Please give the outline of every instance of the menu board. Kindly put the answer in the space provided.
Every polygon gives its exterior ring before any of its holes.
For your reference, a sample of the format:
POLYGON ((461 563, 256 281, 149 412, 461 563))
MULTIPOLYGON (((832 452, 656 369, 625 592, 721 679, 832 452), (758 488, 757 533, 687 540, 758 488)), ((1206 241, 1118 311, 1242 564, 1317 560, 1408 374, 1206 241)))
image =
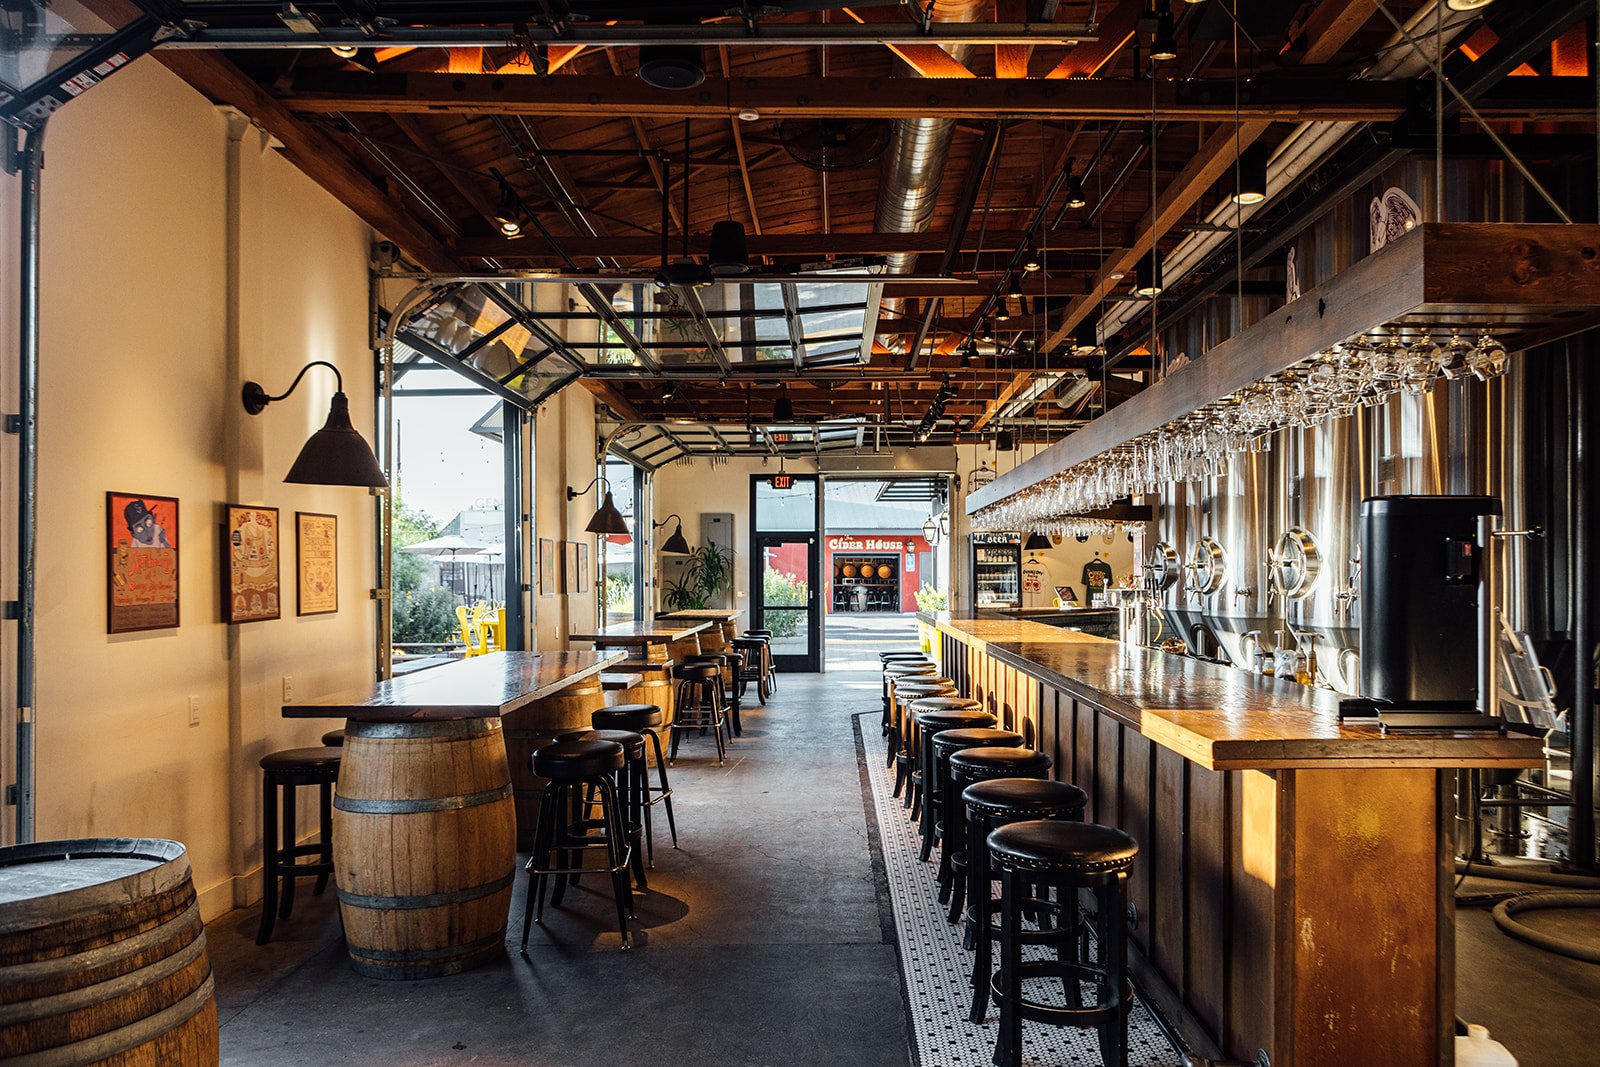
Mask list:
POLYGON ((337 518, 332 515, 296 512, 297 554, 297 614, 302 616, 337 612, 338 608, 337 579, 337 518))

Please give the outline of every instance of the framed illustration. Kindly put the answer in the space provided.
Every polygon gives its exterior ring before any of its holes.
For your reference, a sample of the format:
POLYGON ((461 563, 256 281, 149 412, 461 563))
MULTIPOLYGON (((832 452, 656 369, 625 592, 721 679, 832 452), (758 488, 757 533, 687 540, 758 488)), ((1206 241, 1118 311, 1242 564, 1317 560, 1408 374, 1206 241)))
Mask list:
POLYGON ((538 590, 540 596, 554 596, 559 592, 558 585, 559 566, 556 539, 540 538, 538 544, 538 590))
POLYGON ((337 516, 314 513, 296 512, 297 576, 297 616, 334 613, 338 610, 337 577, 337 516))
POLYGON ((107 633, 114 634, 175 627, 179 625, 179 558, 178 499, 161 496, 107 492, 107 633))
POLYGON ((229 624, 280 618, 280 596, 279 513, 277 508, 236 505, 227 505, 224 531, 227 566, 224 609, 224 621, 229 624))
POLYGON ((579 546, 577 542, 565 541, 563 545, 563 551, 565 568, 563 594, 572 595, 578 591, 579 546))
POLYGON ((588 594, 590 585, 590 574, 589 565, 590 547, 587 542, 578 542, 577 586, 575 591, 579 594, 588 594))

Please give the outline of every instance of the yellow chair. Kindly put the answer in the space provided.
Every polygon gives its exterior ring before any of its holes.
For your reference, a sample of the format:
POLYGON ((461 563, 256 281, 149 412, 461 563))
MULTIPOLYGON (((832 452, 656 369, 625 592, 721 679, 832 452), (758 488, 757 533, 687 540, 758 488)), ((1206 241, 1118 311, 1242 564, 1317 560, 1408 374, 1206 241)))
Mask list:
POLYGON ((506 649, 506 625, 504 607, 485 610, 478 618, 479 629, 486 651, 497 651, 506 649))
POLYGON ((469 609, 464 605, 457 605, 456 612, 465 656, 470 658, 485 653, 484 642, 477 619, 469 614, 469 609))

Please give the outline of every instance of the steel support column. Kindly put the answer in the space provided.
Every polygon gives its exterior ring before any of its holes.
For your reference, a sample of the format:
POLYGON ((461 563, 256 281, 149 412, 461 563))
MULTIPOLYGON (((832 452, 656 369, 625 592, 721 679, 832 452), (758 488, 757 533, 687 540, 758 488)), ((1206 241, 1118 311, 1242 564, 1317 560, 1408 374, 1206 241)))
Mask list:
POLYGON ((18 497, 17 530, 18 545, 16 702, 17 712, 16 777, 16 842, 33 842, 35 835, 36 758, 35 753, 35 588, 37 511, 38 387, 40 310, 40 207, 45 125, 42 121, 27 133, 19 159, 20 195, 19 317, 18 450, 18 497))

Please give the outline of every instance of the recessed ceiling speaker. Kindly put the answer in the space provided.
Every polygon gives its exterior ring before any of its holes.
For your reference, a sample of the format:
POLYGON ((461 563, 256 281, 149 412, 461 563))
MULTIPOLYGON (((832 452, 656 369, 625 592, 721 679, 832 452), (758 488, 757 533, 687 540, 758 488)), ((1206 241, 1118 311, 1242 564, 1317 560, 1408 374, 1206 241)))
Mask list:
POLYGON ((647 84, 656 88, 668 90, 687 90, 701 85, 705 81, 706 72, 702 49, 699 45, 662 44, 640 46, 639 76, 647 84))

